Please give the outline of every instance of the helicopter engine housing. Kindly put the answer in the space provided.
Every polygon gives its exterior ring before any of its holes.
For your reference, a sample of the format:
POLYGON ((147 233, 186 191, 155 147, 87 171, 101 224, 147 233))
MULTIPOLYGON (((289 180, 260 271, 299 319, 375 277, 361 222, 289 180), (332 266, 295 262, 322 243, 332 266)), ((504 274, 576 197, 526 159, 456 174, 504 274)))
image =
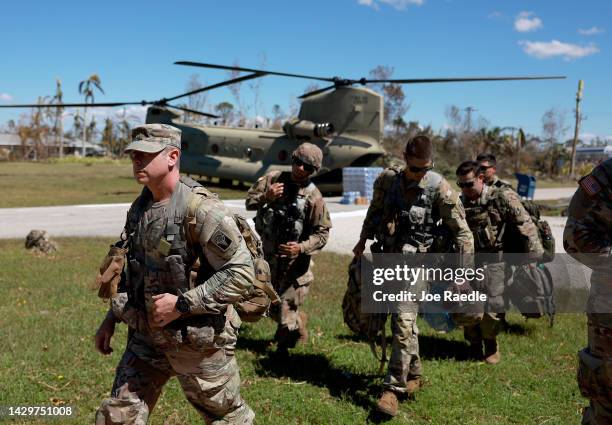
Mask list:
POLYGON ((291 139, 302 141, 309 141, 315 139, 323 139, 331 136, 334 131, 334 126, 329 123, 317 123, 306 120, 295 119, 288 121, 284 124, 283 129, 284 133, 291 139))

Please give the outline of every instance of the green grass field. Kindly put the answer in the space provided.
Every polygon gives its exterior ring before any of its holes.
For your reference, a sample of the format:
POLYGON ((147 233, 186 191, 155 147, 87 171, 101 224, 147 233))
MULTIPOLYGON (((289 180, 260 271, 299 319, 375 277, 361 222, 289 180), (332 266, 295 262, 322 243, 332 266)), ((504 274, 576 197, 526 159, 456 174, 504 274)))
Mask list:
MULTIPOLYGON (((0 199, 0 208, 87 204, 132 202, 143 188, 134 181, 130 162, 126 160, 121 161, 86 159, 78 161, 38 162, 0 162, 0 190, 4 194, 0 199)), ((213 191, 219 194, 222 199, 244 198, 245 191, 226 188, 212 187, 213 191)))
MULTIPOLYGON (((93 335, 107 308, 91 289, 96 269, 111 240, 101 238, 59 239, 61 250, 55 257, 39 257, 23 250, 23 240, 0 240, 0 342, 0 405, 72 405, 78 412, 75 418, 52 423, 92 424, 94 413, 101 400, 109 394, 115 368, 126 340, 125 326, 120 326, 113 345, 115 352, 106 358, 93 349, 93 335)), ((554 328, 549 328, 545 319, 526 321, 516 314, 510 314, 510 330, 500 336, 502 362, 495 367, 465 359, 466 345, 459 330, 441 335, 420 321, 420 340, 426 383, 414 400, 401 404, 401 414, 388 424, 575 424, 580 422, 580 410, 587 402, 580 395, 575 381, 576 353, 586 342, 586 321, 583 315, 558 315, 554 328)), ((242 327, 237 353, 241 371, 243 396, 257 414, 257 424, 305 423, 326 424, 378 423, 383 420, 371 412, 380 392, 382 377, 367 344, 352 335, 343 323, 340 305, 346 281, 346 268, 350 257, 325 253, 314 258, 317 277, 304 309, 309 313, 310 344, 294 349, 287 363, 279 363, 268 355, 275 349, 270 343, 275 325, 269 320, 242 327)), ((176 380, 170 380, 149 422, 153 424, 197 424, 200 418, 184 399, 176 380)), ((50 423, 46 419, 34 423, 50 423)))

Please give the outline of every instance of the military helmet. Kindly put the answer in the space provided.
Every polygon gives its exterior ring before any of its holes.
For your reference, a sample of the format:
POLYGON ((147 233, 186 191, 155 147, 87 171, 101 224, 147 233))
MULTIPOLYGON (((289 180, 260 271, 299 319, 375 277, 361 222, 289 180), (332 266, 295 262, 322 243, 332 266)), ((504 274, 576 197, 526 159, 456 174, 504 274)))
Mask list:
POLYGON ((292 158, 301 160, 303 162, 312 166, 317 170, 319 170, 322 164, 323 156, 321 149, 317 146, 311 143, 303 143, 292 153, 292 158))

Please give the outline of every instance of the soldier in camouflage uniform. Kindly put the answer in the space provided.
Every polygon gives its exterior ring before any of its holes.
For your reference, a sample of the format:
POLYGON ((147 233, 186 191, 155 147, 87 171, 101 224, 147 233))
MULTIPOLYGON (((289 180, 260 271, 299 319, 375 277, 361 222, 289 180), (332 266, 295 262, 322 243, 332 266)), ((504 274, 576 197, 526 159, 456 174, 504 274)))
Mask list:
POLYGON ((96 348, 105 355, 113 351, 110 344, 117 321, 123 321, 129 325, 129 337, 126 349, 118 366, 110 398, 104 400, 96 414, 96 424, 145 424, 166 382, 173 376, 177 376, 186 397, 207 423, 251 424, 255 415, 240 395, 240 376, 234 353, 240 320, 232 305, 250 289, 255 277, 251 257, 230 213, 217 197, 191 180, 180 177, 179 167, 181 131, 166 124, 148 124, 133 129, 133 140, 125 150, 130 153, 135 179, 146 187, 130 208, 124 233, 128 248, 126 274, 111 302, 111 306, 95 337, 96 348), (190 279, 192 267, 198 259, 200 263, 197 279, 190 279), (186 220, 187 211, 194 211, 194 217, 186 220))
POLYGON ((499 179, 496 173, 496 159, 495 155, 491 154, 483 154, 478 155, 476 160, 483 172, 485 180, 485 183, 489 186, 494 186, 498 188, 512 188, 511 184, 503 180, 499 179))
MULTIPOLYGON (((433 172, 432 143, 426 136, 418 136, 407 143, 404 156, 407 165, 403 168, 393 167, 385 170, 374 183, 374 194, 361 230, 360 239, 352 251, 357 256, 362 255, 365 249, 366 240, 375 238, 384 253, 401 253, 407 250, 411 252, 431 252, 435 233, 442 223, 450 230, 450 234, 457 249, 465 253, 473 253, 473 241, 458 194, 440 174, 433 172), (403 217, 410 217, 410 222, 406 223, 403 217)), ((401 308, 401 313, 391 315, 392 335, 392 352, 384 385, 384 391, 377 405, 378 411, 394 417, 398 412, 398 395, 404 397, 419 389, 422 372, 418 343, 418 331, 416 320, 419 306, 416 302, 406 302, 401 308)))
POLYGON ((55 254, 58 250, 58 246, 56 242, 50 240, 46 231, 42 230, 31 230, 28 234, 26 238, 25 245, 26 249, 30 250, 37 253, 44 254, 55 254))
POLYGON ((315 144, 303 143, 292 154, 292 172, 273 171, 258 179, 248 192, 246 203, 246 210, 257 210, 255 221, 256 229, 262 239, 265 258, 270 264, 273 286, 281 298, 281 304, 272 308, 272 316, 278 325, 275 337, 279 354, 284 354, 298 342, 306 342, 308 337, 306 325, 307 319, 306 313, 298 309, 304 301, 314 277, 311 268, 311 256, 323 248, 327 242, 331 225, 330 216, 325 202, 320 192, 310 179, 311 175, 321 167, 323 155, 321 151, 315 144))
POLYGON ((591 284, 587 307, 588 346, 579 352, 578 382, 582 395, 590 399, 590 405, 583 410, 582 424, 612 424, 612 272, 610 259, 612 244, 612 158, 595 167, 591 173, 580 180, 579 187, 571 201, 568 212, 568 218, 564 233, 564 249, 577 260, 592 269, 591 284))
MULTIPOLYGON (((496 159, 495 155, 488 153, 483 153, 478 155, 476 159, 484 175, 485 183, 489 186, 493 186, 499 189, 509 189, 514 191, 513 187, 509 182, 499 179, 496 173, 496 159)), ((505 283, 504 288, 507 288, 507 283, 512 277, 514 270, 511 265, 507 264, 505 268, 505 283)), ((498 315, 502 326, 507 327, 505 312, 500 312, 498 315)), ((504 294, 504 302, 506 307, 508 307, 510 302, 507 298, 506 294, 504 294)))
POLYGON ((487 302, 477 324, 464 325, 464 334, 470 345, 470 350, 474 358, 479 359, 483 357, 483 343, 485 361, 490 364, 498 364, 501 358, 496 338, 499 331, 499 314, 505 310, 503 297, 506 266, 502 257, 503 252, 518 253, 533 253, 535 257, 543 254, 543 248, 540 241, 537 228, 515 192, 506 188, 486 184, 484 174, 478 163, 473 161, 465 161, 457 169, 458 185, 462 191, 461 199, 465 209, 466 218, 474 239, 475 253, 488 254, 484 256, 476 256, 476 265, 481 266, 486 264, 484 281, 479 282, 474 280, 471 287, 487 295, 487 302), (510 232, 521 241, 515 245, 520 246, 520 250, 511 249, 503 235, 510 232))

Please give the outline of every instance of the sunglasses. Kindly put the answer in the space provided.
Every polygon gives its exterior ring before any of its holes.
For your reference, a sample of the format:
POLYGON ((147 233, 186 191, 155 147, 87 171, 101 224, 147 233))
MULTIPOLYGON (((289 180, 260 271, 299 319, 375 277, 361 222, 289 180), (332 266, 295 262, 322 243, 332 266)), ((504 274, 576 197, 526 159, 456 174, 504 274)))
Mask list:
POLYGON ((408 169, 413 173, 425 173, 434 169, 435 164, 433 164, 430 166, 424 167, 408 166, 408 169))
POLYGON ((473 179, 472 181, 464 182, 457 181, 456 184, 461 188, 472 188, 474 185, 475 181, 473 179))
POLYGON ((315 167, 310 164, 308 164, 297 158, 294 158, 292 163, 298 166, 302 166, 305 171, 309 173, 313 173, 316 169, 315 167))

